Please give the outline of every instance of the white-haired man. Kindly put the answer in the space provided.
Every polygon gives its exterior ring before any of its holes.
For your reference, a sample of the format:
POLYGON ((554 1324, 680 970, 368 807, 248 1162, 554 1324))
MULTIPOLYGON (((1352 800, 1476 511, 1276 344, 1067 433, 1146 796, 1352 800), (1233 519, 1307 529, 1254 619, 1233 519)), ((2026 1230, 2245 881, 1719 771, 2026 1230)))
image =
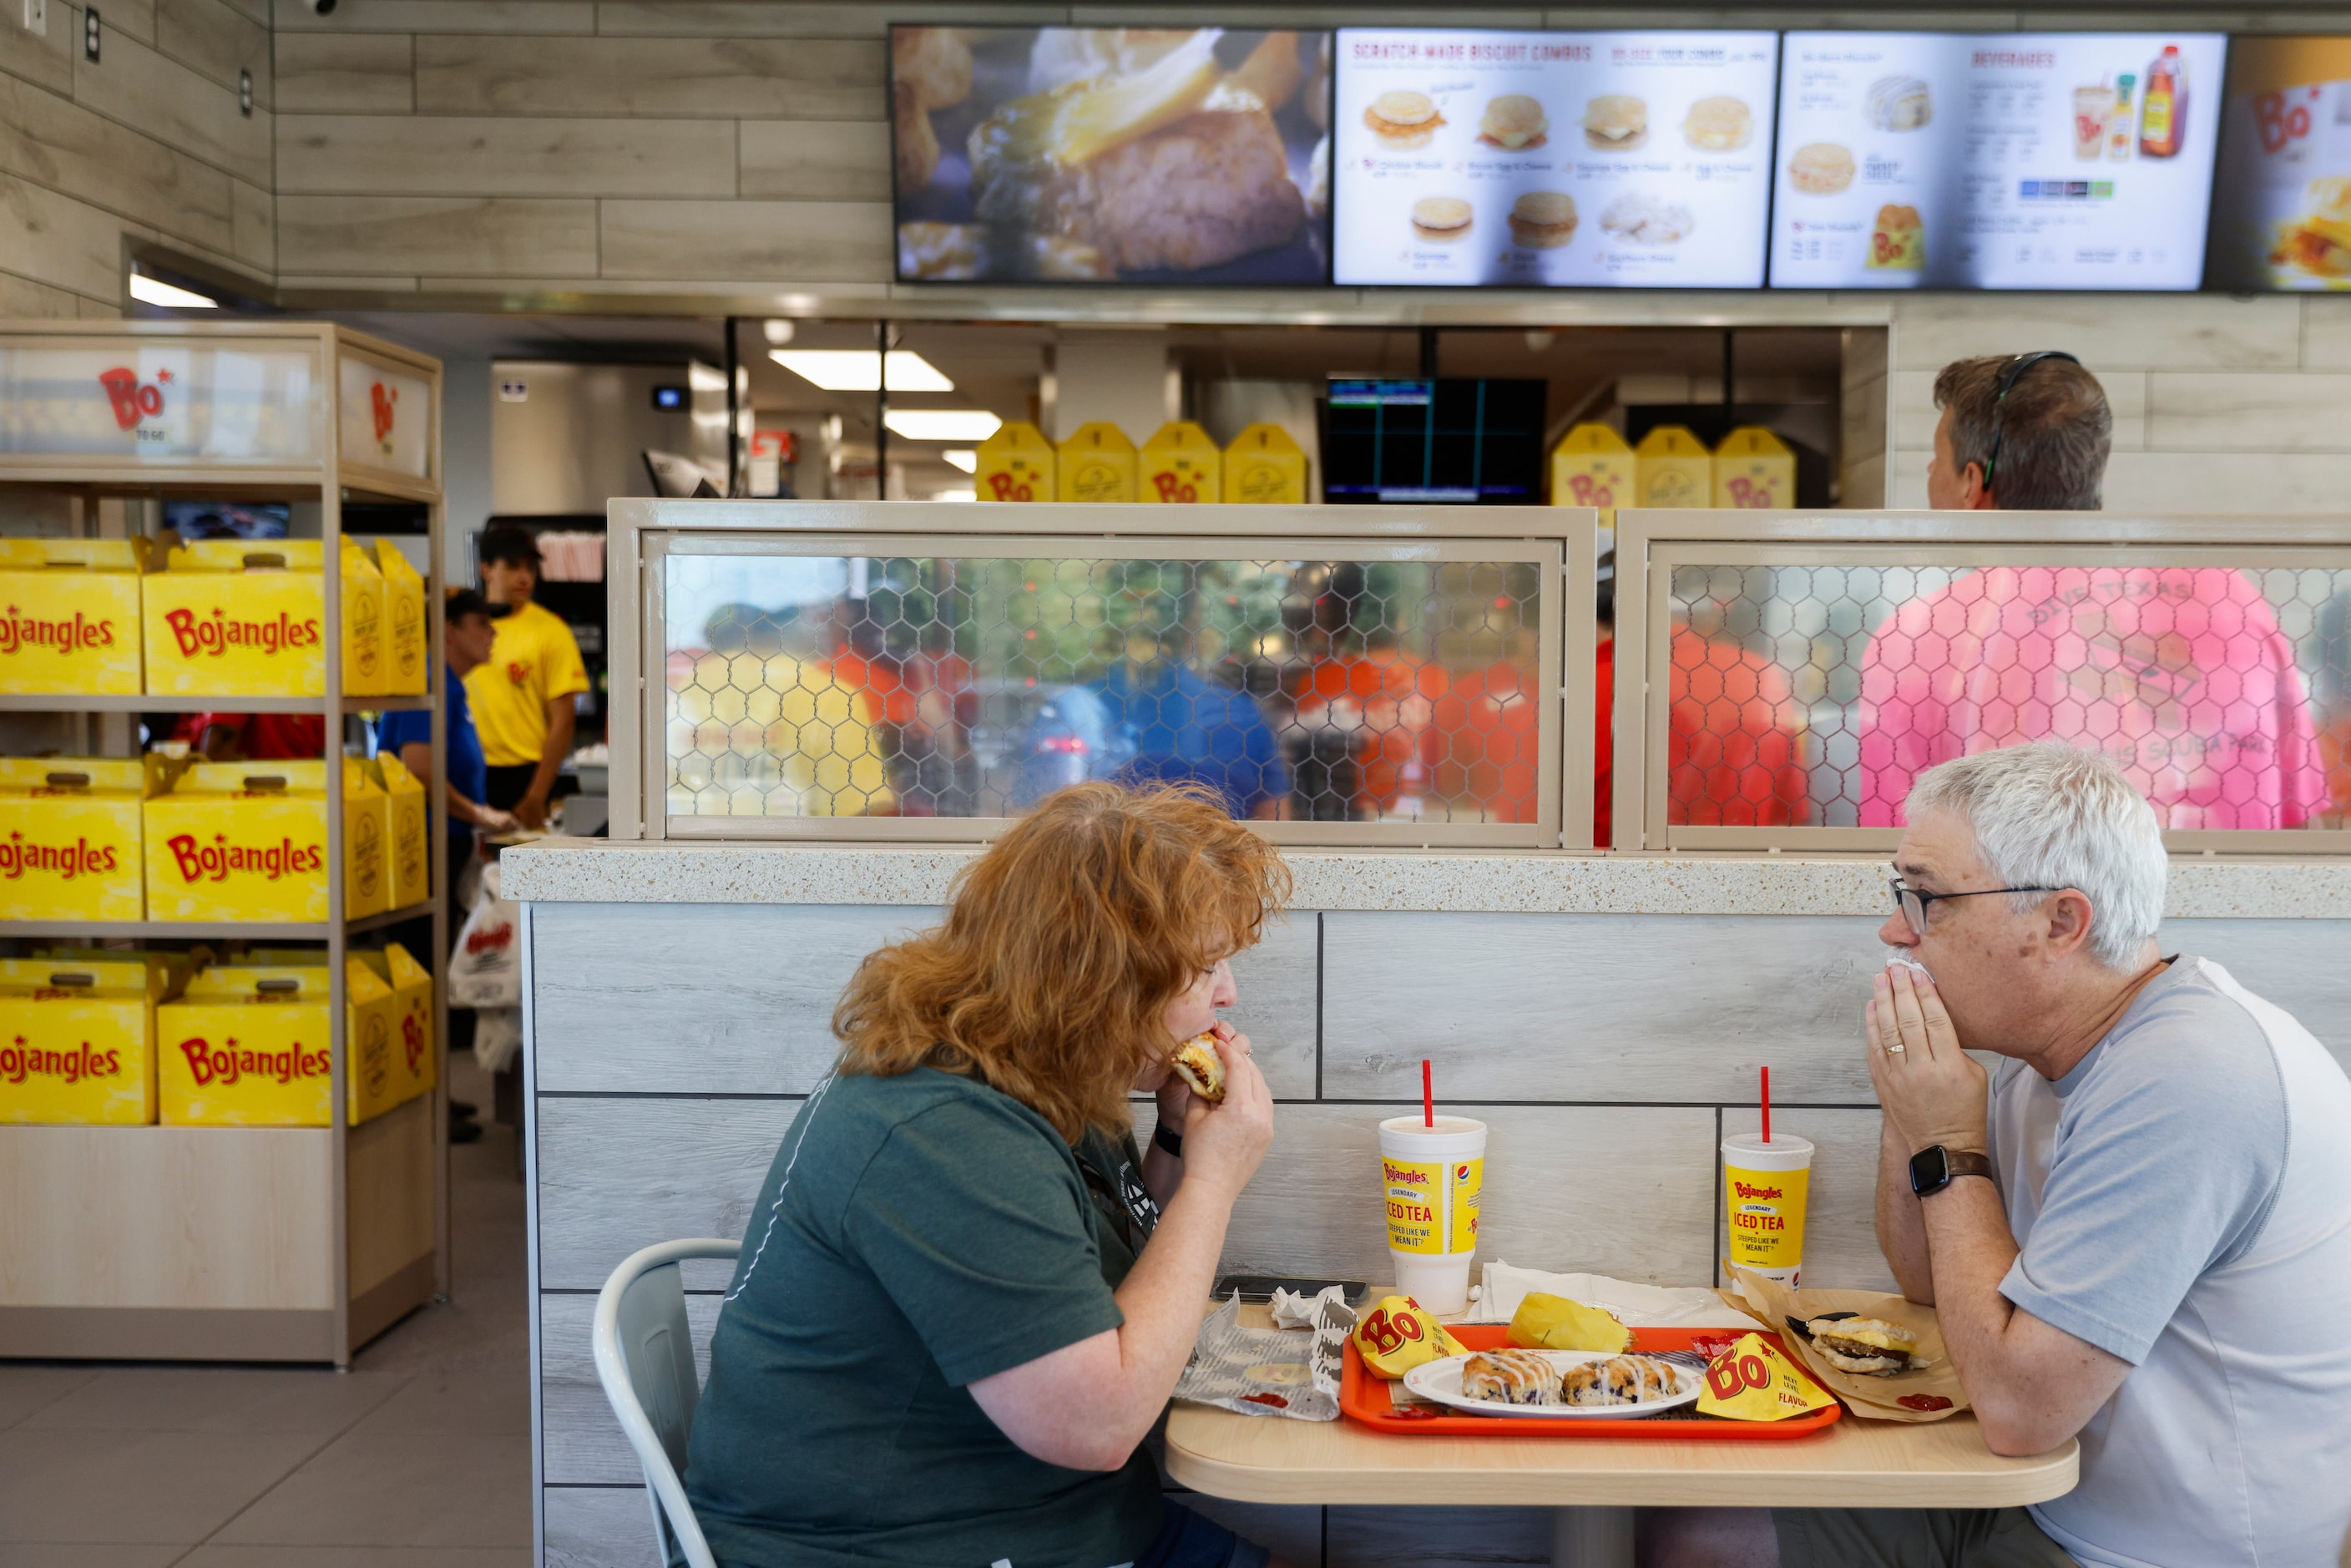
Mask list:
POLYGON ((1970 756, 1928 770, 1911 789, 1883 941, 1896 950, 1864 1013, 1870 1069, 1885 1113, 1877 1204, 1878 1239, 1906 1297, 1932 1306, 1986 1442, 1999 1454, 2037 1454, 2079 1437, 2082 1479, 2074 1492, 2025 1511, 1777 1511, 1765 1532, 1760 1514, 1657 1530, 1666 1560, 1812 1568, 2055 1568, 2066 1564, 2335 1568, 2351 1521, 2351 1080, 2304 1027, 2206 959, 2158 953, 2167 860, 2152 810, 2111 761, 2046 741, 1970 756), (2003 1057, 1989 1077, 1966 1050, 2003 1057))

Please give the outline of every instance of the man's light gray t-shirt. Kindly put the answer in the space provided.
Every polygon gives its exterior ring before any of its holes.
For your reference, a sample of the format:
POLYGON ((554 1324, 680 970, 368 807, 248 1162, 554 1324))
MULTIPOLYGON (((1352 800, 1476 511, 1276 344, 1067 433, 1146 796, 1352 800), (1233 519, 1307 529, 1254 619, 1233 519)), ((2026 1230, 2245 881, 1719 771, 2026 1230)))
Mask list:
POLYGON ((2158 1568, 2335 1568, 2351 1526, 2351 1079, 2304 1028, 2207 960, 2182 956, 2146 986, 2105 1038, 2065 1077, 2052 1083, 2012 1058, 2000 1063, 1990 1090, 1991 1154, 2020 1254, 2001 1289, 2014 1305, 2134 1364, 2121 1388, 2081 1431, 2081 1482, 2073 1492, 2031 1510, 2044 1530, 2083 1564, 2158 1568))

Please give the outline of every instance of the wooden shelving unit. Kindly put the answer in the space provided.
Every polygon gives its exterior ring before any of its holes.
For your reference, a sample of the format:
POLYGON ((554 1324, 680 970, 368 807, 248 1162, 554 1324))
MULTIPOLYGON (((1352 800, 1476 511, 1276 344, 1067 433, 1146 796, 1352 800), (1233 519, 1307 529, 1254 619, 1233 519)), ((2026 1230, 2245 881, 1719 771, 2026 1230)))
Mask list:
POLYGON ((0 696, 0 713, 82 715, 120 730, 119 714, 214 711, 321 714, 333 759, 351 714, 400 710, 430 711, 433 766, 427 798, 434 897, 402 909, 344 919, 343 812, 328 810, 329 918, 321 922, 0 922, 0 937, 46 940, 172 939, 320 942, 330 981, 330 1124, 325 1128, 0 1125, 0 1192, 10 1195, 6 1241, 0 1245, 0 1356, 330 1362, 341 1367, 368 1339, 449 1288, 445 967, 451 940, 439 884, 447 865, 442 612, 441 367, 436 361, 329 323, 0 321, 0 361, 17 392, 65 375, 79 354, 101 352, 127 365, 184 364, 206 351, 276 367, 305 392, 298 406, 271 406, 268 440, 215 451, 94 450, 84 423, 14 410, 18 431, 57 431, 66 452, 0 451, 0 493, 62 495, 79 534, 99 534, 110 503, 187 499, 316 502, 325 553, 324 640, 327 692, 342 693, 340 593, 336 590, 344 505, 389 502, 423 508, 427 521, 426 695, 402 696, 0 696), (434 1091, 357 1126, 348 1124, 345 960, 352 937, 429 916, 431 949, 413 956, 434 974, 434 1048, 441 1055, 434 1091), (386 384, 423 389, 423 439, 387 443, 377 417, 386 384))

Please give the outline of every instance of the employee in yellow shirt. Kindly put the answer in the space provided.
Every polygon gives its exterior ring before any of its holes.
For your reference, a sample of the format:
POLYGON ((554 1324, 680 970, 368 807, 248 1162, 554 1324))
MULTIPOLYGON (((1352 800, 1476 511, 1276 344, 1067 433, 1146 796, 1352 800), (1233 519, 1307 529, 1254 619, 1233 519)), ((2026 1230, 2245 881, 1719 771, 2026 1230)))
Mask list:
POLYGON ((590 687, 576 642, 565 622, 532 601, 540 578, 541 556, 531 536, 520 528, 498 527, 485 530, 478 551, 484 595, 495 605, 505 605, 488 660, 467 674, 464 682, 486 764, 486 804, 511 812, 527 827, 544 828, 551 789, 572 747, 576 719, 575 697, 590 687))

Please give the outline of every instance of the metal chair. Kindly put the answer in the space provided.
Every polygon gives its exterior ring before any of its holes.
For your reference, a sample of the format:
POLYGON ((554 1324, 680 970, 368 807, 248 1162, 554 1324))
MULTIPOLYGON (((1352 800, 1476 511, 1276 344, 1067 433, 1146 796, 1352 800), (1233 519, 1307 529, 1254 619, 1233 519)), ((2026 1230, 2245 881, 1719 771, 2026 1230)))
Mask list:
POLYGON ((614 1270, 599 1293, 592 1333, 594 1364, 604 1393, 641 1465, 648 1488, 661 1562, 695 1568, 717 1568, 682 1485, 689 1434, 700 1394, 678 1263, 684 1259, 737 1259, 738 1240, 692 1238, 658 1244, 635 1252, 614 1270))

